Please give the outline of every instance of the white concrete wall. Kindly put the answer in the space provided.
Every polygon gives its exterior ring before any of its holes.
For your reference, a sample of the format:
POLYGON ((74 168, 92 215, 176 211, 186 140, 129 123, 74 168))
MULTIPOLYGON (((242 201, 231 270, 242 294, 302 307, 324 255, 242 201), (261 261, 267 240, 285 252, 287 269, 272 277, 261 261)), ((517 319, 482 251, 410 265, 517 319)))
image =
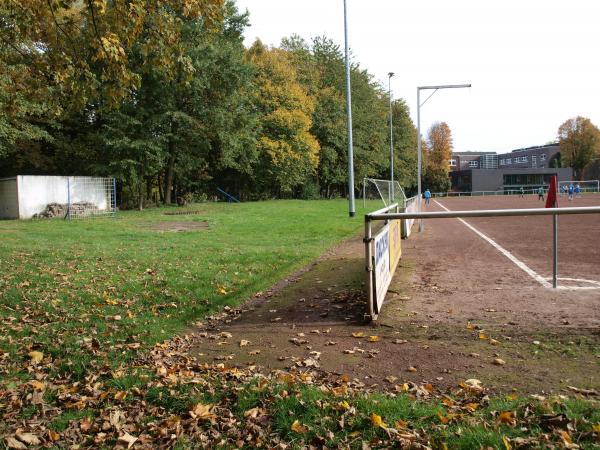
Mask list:
POLYGON ((24 219, 32 218, 36 214, 41 213, 49 203, 67 204, 69 200, 69 186, 70 184, 71 203, 86 201, 95 204, 100 210, 106 210, 109 206, 104 185, 105 179, 89 177, 38 176, 17 176, 18 190, 19 218, 24 219))
POLYGON ((18 219, 19 217, 17 182, 17 178, 13 178, 9 179, 4 179, 0 180, 0 219, 18 219))

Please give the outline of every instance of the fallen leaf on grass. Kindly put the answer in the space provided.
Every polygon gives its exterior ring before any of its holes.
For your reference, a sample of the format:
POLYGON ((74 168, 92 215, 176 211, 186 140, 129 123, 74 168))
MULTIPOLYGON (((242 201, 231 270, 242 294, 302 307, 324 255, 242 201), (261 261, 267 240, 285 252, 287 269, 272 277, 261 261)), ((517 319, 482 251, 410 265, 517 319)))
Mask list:
POLYGON ((353 332, 352 335, 352 337, 357 338, 361 338, 366 337, 366 334, 363 332, 353 332))
POLYGON ((17 450, 27 449, 26 445, 16 439, 12 437, 5 437, 6 445, 7 445, 9 449, 19 449, 17 450))
POLYGON ((58 441, 60 438, 60 434, 57 432, 53 430, 48 430, 48 435, 50 440, 54 442, 58 441))
POLYGON ((501 366, 506 364, 506 362, 500 358, 496 358, 493 360, 493 364, 501 366))
POLYGON ((409 366, 411 367, 408 367, 407 371, 410 372, 417 372, 417 368, 413 366, 409 366))
POLYGON ((291 426, 291 430, 297 433, 302 434, 306 433, 308 430, 308 428, 302 425, 301 424, 298 420, 295 420, 291 426))
POLYGON ((126 432, 123 434, 125 435, 119 436, 118 441, 127 444, 127 448, 131 448, 135 443, 138 439, 138 438, 133 436, 126 432))
POLYGON ((216 416, 212 412, 212 405, 207 405, 200 403, 195 405, 193 410, 189 412, 190 416, 195 419, 202 420, 213 420, 216 416))
POLYGON ((560 433, 563 443, 564 446, 568 449, 580 449, 579 445, 573 443, 570 434, 566 431, 561 431, 561 433, 560 433))
POLYGON ((380 338, 377 336, 369 336, 368 341, 371 342, 378 342, 380 338))
POLYGON ((372 424, 374 427, 378 427, 383 429, 387 429, 387 425, 382 419, 382 417, 374 413, 371 413, 371 420, 372 424))
POLYGON ((22 442, 28 445, 40 445, 41 443, 40 439, 35 435, 31 433, 21 432, 17 429, 16 435, 17 439, 18 439, 22 442))
POLYGON ((480 392, 484 389, 481 385, 481 381, 477 379, 468 379, 463 382, 460 383, 459 386, 469 391, 476 392, 480 392))
POLYGON ((514 425, 516 422, 516 420, 514 412, 510 411, 504 411, 499 414, 499 418, 500 422, 506 424, 510 425, 514 425))
POLYGON ((38 351, 32 351, 28 353, 28 355, 33 363, 38 363, 42 361, 44 356, 42 352, 38 351))
POLYGON ((90 430, 93 424, 93 423, 92 419, 88 416, 89 417, 86 417, 80 421, 80 427, 81 431, 86 432, 90 430))
POLYGON ((247 340, 241 340, 239 344, 240 348, 241 347, 247 346, 250 342, 247 340))
POLYGON ((40 391, 44 391, 46 388, 46 384, 42 382, 35 380, 33 380, 28 383, 34 388, 34 390, 40 391))
POLYGON ((487 340, 488 338, 488 336, 484 334, 486 333, 480 332, 479 335, 479 339, 482 340, 487 340))

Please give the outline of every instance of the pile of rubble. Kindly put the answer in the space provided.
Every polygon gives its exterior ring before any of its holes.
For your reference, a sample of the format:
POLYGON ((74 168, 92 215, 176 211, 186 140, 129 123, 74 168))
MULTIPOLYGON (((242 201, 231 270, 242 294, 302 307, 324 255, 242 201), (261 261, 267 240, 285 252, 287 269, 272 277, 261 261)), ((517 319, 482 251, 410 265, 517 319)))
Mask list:
POLYGON ((68 204, 54 203, 47 204, 43 211, 33 216, 35 218, 43 218, 66 217, 68 212, 71 217, 83 216, 87 216, 99 213, 100 211, 96 204, 84 201, 82 202, 77 202, 70 205, 70 210, 68 204))

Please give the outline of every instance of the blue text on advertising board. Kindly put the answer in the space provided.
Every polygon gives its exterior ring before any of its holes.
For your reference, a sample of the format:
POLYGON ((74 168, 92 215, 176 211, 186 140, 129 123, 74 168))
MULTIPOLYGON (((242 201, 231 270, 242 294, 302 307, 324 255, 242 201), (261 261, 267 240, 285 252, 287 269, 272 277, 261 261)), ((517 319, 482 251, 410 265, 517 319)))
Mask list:
POLYGON ((387 233, 377 242, 376 253, 376 261, 379 261, 389 250, 388 234, 387 233))

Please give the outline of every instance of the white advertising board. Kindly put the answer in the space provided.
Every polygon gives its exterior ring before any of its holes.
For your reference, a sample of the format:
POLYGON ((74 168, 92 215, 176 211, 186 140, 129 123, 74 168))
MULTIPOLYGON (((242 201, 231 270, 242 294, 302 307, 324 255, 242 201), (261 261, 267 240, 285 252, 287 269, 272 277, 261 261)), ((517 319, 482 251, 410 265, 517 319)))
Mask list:
POLYGON ((377 312, 379 312, 389 286, 391 282, 389 240, 389 226, 385 225, 379 233, 375 236, 373 244, 374 245, 373 252, 375 262, 374 285, 374 291, 375 295, 377 312))

